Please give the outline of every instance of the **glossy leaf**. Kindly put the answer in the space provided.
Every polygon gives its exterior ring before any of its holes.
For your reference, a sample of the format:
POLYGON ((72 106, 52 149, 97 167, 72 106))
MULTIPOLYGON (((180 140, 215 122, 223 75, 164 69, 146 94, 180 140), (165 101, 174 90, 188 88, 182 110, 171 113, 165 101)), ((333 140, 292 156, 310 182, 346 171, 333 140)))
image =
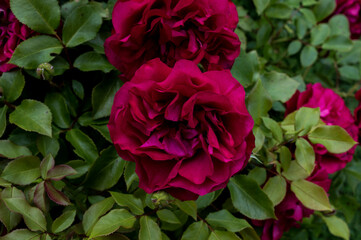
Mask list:
POLYGON ((63 193, 56 189, 50 182, 46 181, 45 184, 45 189, 48 196, 51 200, 60 205, 65 206, 70 205, 70 201, 68 197, 63 193))
POLYGON ((191 224, 185 231, 182 236, 181 240, 195 240, 193 239, 202 240, 207 240, 209 235, 209 231, 207 225, 203 221, 199 221, 191 224))
POLYGON ((6 180, 15 184, 22 185, 27 185, 33 183, 36 179, 40 177, 40 161, 37 157, 31 156, 27 156, 29 157, 25 157, 19 158, 10 162, 5 168, 1 176, 3 178, 6 180))
POLYGON ((140 219, 140 223, 139 238, 137 239, 142 240, 147 240, 149 239, 160 240, 162 239, 161 235, 161 231, 158 225, 153 219, 148 216, 142 216, 140 219))
POLYGON ((40 240, 40 234, 35 232, 32 232, 27 229, 19 229, 12 231, 13 232, 7 234, 7 235, 0 237, 0 240, 40 240))
POLYGON ((19 71, 15 71, 11 72, 3 72, 0 78, 0 86, 3 90, 3 97, 9 102, 13 102, 19 98, 22 92, 25 85, 25 80, 23 74, 19 71))
POLYGON ((96 147, 92 139, 80 130, 78 129, 72 129, 66 133, 66 140, 70 142, 75 149, 74 150, 74 151, 77 155, 85 160, 90 163, 94 162, 98 157, 99 155, 96 147))
POLYGON ((32 155, 31 151, 26 147, 17 145, 14 143, 8 140, 0 140, 0 156, 11 159, 17 158, 23 156, 28 156, 32 155))
POLYGON ((350 239, 350 231, 348 226, 346 222, 340 218, 334 215, 333 216, 325 217, 327 216, 322 216, 322 218, 325 222, 330 232, 335 236, 348 240, 350 239))
POLYGON ((81 55, 75 60, 74 65, 77 68, 82 71, 86 72, 91 71, 95 71, 99 70, 104 72, 107 73, 114 69, 113 65, 111 65, 104 55, 99 54, 95 52, 88 52, 81 55))
POLYGON ((225 229, 231 232, 237 232, 241 231, 246 228, 251 227, 246 220, 237 218, 233 216, 230 212, 224 209, 222 210, 208 214, 208 215, 205 220, 213 227, 220 227, 225 229))
POLYGON ((141 199, 135 197, 131 194, 125 194, 117 192, 110 192, 113 198, 118 205, 124 207, 128 207, 132 213, 136 214, 137 215, 142 215, 144 212, 143 207, 144 209, 141 199))
POLYGON ((61 232, 71 226, 71 225, 74 221, 76 213, 76 210, 68 210, 70 211, 65 211, 62 215, 55 219, 52 225, 52 231, 53 233, 57 233, 61 232))
POLYGON ((272 202, 274 206, 276 206, 280 203, 281 203, 285 196, 286 196, 287 188, 287 184, 285 180, 282 176, 276 175, 278 176, 276 176, 269 178, 265 185, 264 184, 263 190, 267 195, 272 202))
POLYGON ((197 206, 195 201, 182 201, 176 200, 175 203, 178 207, 180 209, 185 213, 190 216, 195 220, 197 220, 197 206))

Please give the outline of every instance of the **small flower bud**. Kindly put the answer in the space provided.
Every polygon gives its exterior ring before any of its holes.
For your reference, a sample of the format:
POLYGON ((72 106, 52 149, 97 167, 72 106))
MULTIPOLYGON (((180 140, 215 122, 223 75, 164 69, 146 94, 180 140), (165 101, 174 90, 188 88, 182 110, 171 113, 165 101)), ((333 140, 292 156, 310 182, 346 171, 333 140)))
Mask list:
POLYGON ((169 205, 169 200, 171 200, 171 198, 169 194, 163 191, 158 191, 160 192, 153 193, 151 197, 151 199, 154 205, 157 206, 164 207, 168 205, 169 205))
POLYGON ((36 72, 38 77, 42 79, 43 80, 51 80, 53 76, 54 72, 54 68, 51 64, 47 63, 41 63, 37 68, 36 72))

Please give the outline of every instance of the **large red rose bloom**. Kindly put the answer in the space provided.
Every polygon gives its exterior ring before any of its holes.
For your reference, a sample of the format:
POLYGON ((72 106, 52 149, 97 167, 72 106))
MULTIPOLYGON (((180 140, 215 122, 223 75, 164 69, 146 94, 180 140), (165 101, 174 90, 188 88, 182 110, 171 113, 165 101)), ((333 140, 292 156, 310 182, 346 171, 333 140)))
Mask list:
POLYGON ((6 72, 12 69, 17 66, 11 64, 7 64, 13 53, 18 44, 23 41, 30 37, 34 32, 24 25, 19 22, 11 11, 9 4, 9 0, 0 0, 0 75, 2 72, 6 72))
POLYGON ((245 93, 243 88, 228 70, 201 72, 195 63, 187 60, 179 60, 172 69, 158 59, 154 59, 142 66, 135 74, 131 81, 125 83, 117 93, 115 97, 108 126, 112 140, 120 156, 125 159, 136 163, 136 170, 140 181, 139 186, 148 193, 160 190, 164 190, 182 200, 193 200, 199 196, 225 187, 230 177, 242 169, 247 163, 254 146, 254 137, 252 131, 253 121, 245 106, 245 93))
POLYGON ((112 36, 105 41, 105 52, 110 62, 123 73, 123 80, 130 80, 134 73, 142 64, 151 59, 159 58, 169 66, 173 66, 178 59, 186 59, 203 64, 205 69, 230 69, 240 52, 240 42, 238 36, 233 32, 238 22, 238 17, 235 5, 229 0, 118 0, 114 8, 112 15, 114 30, 112 36))
MULTIPOLYGON (((328 125, 337 125, 345 129, 355 141, 357 141, 358 129, 354 121, 352 114, 345 104, 342 98, 330 89, 323 88, 319 82, 315 84, 308 84, 306 91, 302 92, 297 91, 287 103, 286 101, 286 115, 302 107, 320 108, 320 114, 321 120, 325 122, 328 125)), ((356 147, 351 148, 348 152, 340 154, 330 154, 325 147, 317 143, 314 147, 316 155, 316 161, 318 161, 322 167, 326 169, 328 173, 333 173, 345 167, 347 163, 351 161, 356 147)))

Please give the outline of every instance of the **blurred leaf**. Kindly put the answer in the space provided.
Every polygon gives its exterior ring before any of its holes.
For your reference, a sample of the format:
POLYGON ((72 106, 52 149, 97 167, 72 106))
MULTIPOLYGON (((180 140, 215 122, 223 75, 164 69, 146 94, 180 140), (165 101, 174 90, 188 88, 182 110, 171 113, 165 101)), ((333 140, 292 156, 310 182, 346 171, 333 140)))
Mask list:
POLYGON ((185 213, 190 216, 195 220, 197 220, 197 206, 195 201, 181 201, 177 199, 175 202, 175 203, 178 207, 180 209, 185 213))
POLYGON ((299 16, 296 20, 296 30, 298 39, 303 39, 307 32, 308 26, 307 22, 305 20, 303 17, 299 16))
POLYGON ((315 16, 314 13, 310 10, 306 8, 301 8, 300 11, 303 15, 305 19, 309 24, 309 27, 311 27, 315 25, 316 25, 317 21, 315 16))
POLYGON ((213 231, 212 231, 208 239, 209 240, 242 240, 234 233, 225 231, 215 230, 213 231))
POLYGON ((63 40, 67 47, 74 47, 92 39, 94 39, 102 23, 102 19, 98 12, 95 9, 95 8, 88 5, 84 5, 77 8, 73 10, 70 14, 65 20, 63 30, 63 40))
POLYGON ((8 140, 0 140, 0 156, 11 159, 14 159, 23 156, 28 156, 32 155, 31 151, 26 147, 17 145, 12 142, 8 140))
POLYGON ((181 224, 180 220, 177 217, 173 212, 167 209, 160 209, 162 210, 158 210, 156 213, 160 220, 168 223, 175 224, 181 224))
POLYGON ((256 51, 252 51, 248 53, 247 53, 243 50, 241 50, 240 56, 236 59, 234 64, 231 70, 232 76, 238 80, 244 87, 247 87, 253 84, 256 80, 259 75, 260 65, 259 59, 258 55, 256 51))
POLYGON ((272 108, 272 102, 271 98, 263 86, 260 80, 259 79, 251 91, 246 99, 247 108, 252 117, 256 124, 260 124, 261 122, 261 117, 266 116, 267 116, 268 111, 272 108))
POLYGON ((6 115, 8 108, 9 107, 5 106, 1 108, 0 109, 0 136, 1 138, 4 133, 6 128, 7 120, 6 115))
POLYGON ((270 7, 269 6, 265 12, 265 15, 270 18, 283 19, 289 19, 292 13, 292 8, 286 4, 280 3, 275 3, 274 5, 273 3, 270 7))
POLYGON ((41 102, 34 100, 27 99, 22 101, 21 105, 20 105, 10 114, 9 121, 14 124, 27 131, 32 131, 44 135, 51 137, 52 135, 52 130, 51 126, 52 116, 50 110, 46 105, 41 102))
POLYGON ((88 173, 85 184, 91 188, 99 191, 103 191, 110 188, 116 184, 122 175, 125 165, 125 161, 120 158, 113 146, 111 146, 106 149, 102 151, 100 157, 96 159, 96 160, 91 167, 88 173))
POLYGON ((322 46, 323 49, 328 50, 332 50, 342 52, 346 52, 351 50, 353 46, 353 45, 352 41, 348 38, 342 35, 338 36, 335 36, 328 39, 322 46))
POLYGON ((335 236, 340 237, 346 240, 349 240, 350 238, 350 231, 346 222, 340 218, 334 215, 332 216, 325 217, 327 216, 322 216, 322 218, 325 222, 330 232, 335 236))
POLYGON ((128 207, 132 213, 133 213, 136 215, 142 215, 144 212, 143 207, 144 209, 141 199, 135 197, 131 194, 125 194, 117 192, 110 192, 113 198, 118 205, 124 207, 128 207))
POLYGON ((25 196, 21 191, 14 187, 12 188, 8 188, 3 191, 1 196, 6 205, 10 210, 23 216, 25 223, 30 230, 35 231, 42 231, 42 232, 46 231, 46 221, 44 216, 40 209, 30 206, 28 202, 26 201, 25 196))
POLYGON ((83 225, 84 230, 87 235, 90 235, 90 230, 91 232, 92 228, 101 216, 102 216, 106 213, 113 207, 114 203, 113 197, 109 197, 97 203, 92 205, 84 214, 82 223, 83 225))
POLYGON ((209 235, 209 231, 207 225, 202 221, 197 221, 199 222, 195 222, 190 225, 189 226, 185 231, 182 236, 181 240, 195 240, 193 239, 202 240, 207 240, 209 235))
POLYGON ((329 24, 331 31, 331 36, 343 35, 349 38, 350 36, 350 29, 348 20, 346 16, 342 14, 337 14, 339 15, 335 15, 329 20, 329 24))
POLYGON ((314 144, 321 144, 326 147, 326 148, 330 153, 334 153, 337 154, 346 152, 350 149, 356 144, 357 144, 347 132, 342 127, 335 125, 325 125, 315 128, 308 136, 309 140, 314 144))
POLYGON ((40 234, 35 232, 32 232, 27 229, 17 229, 12 232, 7 234, 7 235, 0 237, 0 240, 40 240, 40 234))
POLYGON ((267 8, 270 2, 270 0, 253 0, 254 5, 256 6, 257 14, 260 15, 261 15, 263 11, 267 8))
POLYGON ((55 59, 50 62, 51 65, 53 66, 54 72, 53 76, 59 76, 63 74, 64 72, 70 68, 69 63, 63 58, 59 56, 56 56, 55 59))
POLYGON ((149 239, 160 240, 162 239, 161 235, 161 231, 158 225, 153 219, 148 216, 142 216, 140 219, 140 227, 138 240, 147 240, 149 239))
POLYGON ((56 38, 48 36, 43 35, 39 35, 28 39, 20 43, 15 50, 9 62, 16 65, 20 67, 24 67, 26 69, 36 69, 39 64, 49 62, 56 57, 54 55, 60 54, 63 48, 60 42, 56 38))
POLYGON ((110 115, 112 104, 113 106, 114 97, 117 91, 119 90, 122 85, 121 80, 117 77, 118 78, 112 77, 108 77, 110 78, 107 78, 101 82, 94 88, 93 89, 92 93, 93 119, 100 119, 98 118, 106 117, 110 115))
POLYGON ((114 209, 104 216, 100 218, 94 226, 91 232, 90 237, 91 238, 108 235, 112 233, 118 229, 119 227, 128 228, 132 228, 136 220, 136 218, 126 210, 124 209, 114 209))
POLYGON ((354 66, 346 66, 348 65, 341 67, 338 69, 342 78, 345 80, 349 80, 358 81, 361 79, 360 69, 358 67, 354 66))
POLYGON ((40 161, 37 157, 33 156, 27 156, 29 157, 25 157, 19 158, 8 163, 1 175, 1 177, 10 182, 15 184, 22 185, 27 185, 33 183, 36 179, 40 177, 40 161))
POLYGON ((55 34, 55 30, 58 26, 60 22, 60 8, 57 0, 11 0, 10 3, 12 11, 16 17, 21 22, 37 32, 48 34, 55 34))
POLYGON ((49 93, 46 95, 44 103, 48 106, 52 113, 53 118, 53 122, 59 127, 65 129, 69 128, 70 127, 72 122, 71 120, 69 111, 65 99, 61 94, 55 92, 53 93, 49 93))
POLYGON ((288 46, 288 50, 287 48, 288 54, 290 56, 291 56, 297 53, 298 53, 302 46, 302 43, 300 41, 296 40, 292 41, 288 46))
POLYGON ((287 170, 283 170, 285 171, 281 174, 284 176, 289 180, 294 181, 307 178, 310 174, 307 173, 305 169, 300 166, 296 161, 291 161, 289 166, 287 170))
POLYGON ((209 213, 205 220, 206 220, 211 226, 216 228, 219 227, 223 228, 231 232, 237 232, 241 231, 246 228, 251 227, 246 220, 237 218, 233 216, 230 212, 224 209, 221 210, 213 213, 209 213))
POLYGON ((85 72, 91 71, 95 71, 99 70, 104 72, 107 73, 114 69, 116 69, 109 62, 105 56, 97 53, 95 52, 88 52, 81 55, 76 59, 73 66, 85 72))
POLYGON ((311 44, 315 46, 324 43, 326 39, 330 36, 331 30, 329 26, 327 24, 323 23, 312 28, 311 33, 311 44))
POLYGON ((271 177, 266 183, 263 188, 263 190, 267 195, 272 202, 274 206, 276 206, 280 203, 281 203, 285 196, 286 196, 287 188, 287 184, 285 180, 282 176, 278 175, 277 176, 271 177))
POLYGON ((252 219, 261 220, 271 218, 275 218, 273 204, 267 196, 261 189, 259 185, 252 179, 246 176, 242 175, 237 175, 232 177, 228 185, 231 195, 231 197, 234 207, 238 210, 244 215, 252 219))
MULTIPOLYGON (((25 80, 23 74, 19 71, 14 71, 10 72, 3 72, 0 78, 0 87, 2 88, 3 92, 3 96, 7 102, 13 102, 19 98, 22 92, 25 85, 25 80)), ((5 106, 4 109, 6 108, 5 106)))
POLYGON ((74 150, 74 151, 77 155, 85 160, 89 163, 93 163, 99 156, 97 148, 92 139, 80 130, 78 129, 72 129, 66 133, 66 140, 70 142, 75 149, 74 150))
POLYGON ((51 200, 60 205, 65 206, 70 205, 71 203, 68 197, 63 193, 57 190, 50 182, 46 181, 45 182, 45 189, 48 196, 51 200))
POLYGON ((62 215, 55 219, 53 223, 52 224, 52 231, 53 233, 57 233, 61 232, 71 226, 71 225, 74 221, 76 214, 76 210, 68 210, 70 211, 65 211, 62 215))
POLYGON ((301 202, 304 206, 310 209, 318 211, 332 211, 332 208, 330 204, 328 199, 327 194, 323 188, 313 183, 306 180, 296 180, 298 181, 291 182, 291 188, 292 192, 294 192, 296 196, 301 202))
POLYGON ((259 236, 258 235, 254 229, 252 228, 247 228, 240 232, 240 233, 243 239, 252 240, 260 240, 259 236))
POLYGON ((316 4, 313 10, 315 15, 318 22, 322 21, 324 19, 334 12, 334 11, 336 7, 336 1, 332 0, 319 0, 318 4, 316 4))
POLYGON ((318 52, 315 47, 311 46, 306 46, 302 49, 301 53, 300 58, 301 63, 303 67, 308 67, 312 65, 317 59, 318 55, 318 52))

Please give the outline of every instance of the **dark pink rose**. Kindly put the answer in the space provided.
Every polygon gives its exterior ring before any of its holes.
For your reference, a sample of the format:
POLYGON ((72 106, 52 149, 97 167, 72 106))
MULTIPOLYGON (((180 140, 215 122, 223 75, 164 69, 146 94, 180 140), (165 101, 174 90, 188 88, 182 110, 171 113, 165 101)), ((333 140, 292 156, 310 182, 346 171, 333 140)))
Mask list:
POLYGON ((203 65, 205 69, 230 69, 240 52, 240 42, 238 37, 234 32, 238 22, 238 17, 235 5, 229 0, 117 0, 112 15, 114 30, 112 36, 105 41, 105 52, 110 62, 123 73, 123 80, 130 80, 134 73, 142 64, 151 59, 159 58, 168 65, 172 67, 178 59, 187 59, 203 65))
MULTIPOLYGON (((271 219, 263 221, 252 221, 256 226, 263 227, 262 240, 278 240, 282 237, 283 233, 288 231, 291 227, 299 227, 301 222, 303 218, 310 216, 314 211, 305 207, 297 198, 294 193, 290 190, 288 185, 287 193, 285 197, 282 202, 275 207, 275 213, 277 217, 277 220, 271 219)), ((328 172, 317 165, 311 176, 306 179, 320 186, 327 192, 330 187, 331 181, 328 177, 328 172)))
POLYGON ((230 177, 241 170, 247 163, 254 145, 254 137, 252 131, 253 121, 245 106, 245 92, 243 88, 228 70, 201 72, 194 62, 187 60, 179 60, 172 69, 158 59, 154 59, 140 67, 131 80, 125 83, 117 93, 115 97, 108 126, 112 140, 120 156, 126 160, 136 162, 136 172, 139 177, 139 186, 148 193, 163 190, 182 200, 193 200, 199 196, 225 187, 230 177))
MULTIPOLYGON (((345 129, 355 141, 357 141, 358 129, 355 123, 352 115, 350 111, 346 106, 342 98, 330 89, 323 88, 319 82, 315 84, 308 84, 306 91, 300 93, 298 90, 287 103, 286 101, 286 115, 302 107, 320 108, 320 115, 322 120, 328 125, 337 125, 345 129)), ((320 163, 320 165, 326 169, 328 173, 333 173, 345 167, 347 163, 351 161, 355 150, 356 146, 349 150, 348 152, 340 154, 332 154, 327 151, 325 147, 319 144, 313 146, 316 153, 316 161, 320 163)))
POLYGON ((361 33, 361 0, 336 0, 336 9, 333 14, 335 15, 338 14, 344 14, 348 19, 350 27, 351 36, 353 39, 357 39, 360 37, 361 33))
POLYGON ((358 137, 360 143, 361 137, 361 89, 360 89, 356 92, 355 97, 359 102, 359 105, 357 107, 354 111, 354 115, 355 123, 357 126, 359 130, 358 131, 358 137))
POLYGON ((23 41, 30 37, 34 32, 24 25, 19 22, 11 11, 9 5, 9 0, 0 0, 0 75, 2 72, 6 72, 16 67, 16 66, 11 64, 7 64, 8 60, 11 58, 14 51, 18 44, 23 41))

